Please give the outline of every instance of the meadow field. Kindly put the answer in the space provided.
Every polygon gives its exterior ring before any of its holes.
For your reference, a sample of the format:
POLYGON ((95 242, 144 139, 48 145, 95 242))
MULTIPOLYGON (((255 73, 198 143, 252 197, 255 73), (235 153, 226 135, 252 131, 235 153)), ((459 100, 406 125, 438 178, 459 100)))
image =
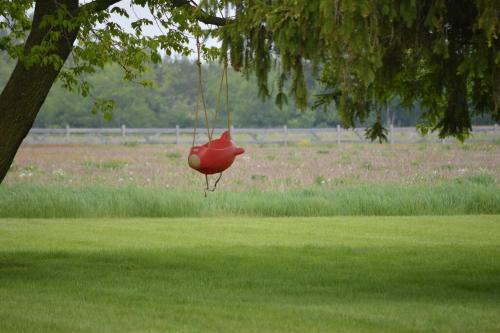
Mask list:
MULTIPOLYGON (((247 146, 245 154, 237 159, 233 167, 226 171, 220 184, 220 190, 233 192, 260 191, 284 191, 292 189, 334 189, 344 186, 382 184, 415 185, 426 185, 459 179, 481 177, 486 181, 497 183, 500 179, 500 142, 494 141, 489 143, 478 142, 461 144, 457 143, 443 144, 437 143, 405 144, 354 144, 311 146, 247 146)), ((93 185, 116 187, 136 186, 191 191, 201 190, 205 179, 187 167, 188 146, 158 145, 25 145, 19 152, 5 182, 7 186, 24 185, 86 186, 93 185)))
POLYGON ((248 146, 247 151, 224 176, 218 191, 203 197, 203 177, 186 166, 187 146, 99 145, 23 146, 0 192, 0 332, 456 332, 499 332, 500 324, 500 143, 464 144, 366 145, 272 147, 248 146))
POLYGON ((323 216, 356 215, 445 215, 468 214, 500 214, 500 144, 492 142, 461 144, 412 144, 402 145, 356 144, 336 146, 248 146, 246 151, 224 175, 217 191, 203 198, 204 177, 187 166, 186 155, 189 147, 172 145, 65 145, 61 146, 25 145, 17 156, 4 185, 0 189, 0 217, 196 217, 219 216, 323 216))

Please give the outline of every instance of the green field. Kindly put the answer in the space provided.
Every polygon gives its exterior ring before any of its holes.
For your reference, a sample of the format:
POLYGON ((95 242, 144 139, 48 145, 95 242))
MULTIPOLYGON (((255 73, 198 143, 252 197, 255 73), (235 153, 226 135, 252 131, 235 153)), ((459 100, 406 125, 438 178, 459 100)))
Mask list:
POLYGON ((500 332, 500 215, 469 215, 449 217, 346 217, 324 218, 195 218, 169 219, 0 219, 0 332, 346 332, 500 332))

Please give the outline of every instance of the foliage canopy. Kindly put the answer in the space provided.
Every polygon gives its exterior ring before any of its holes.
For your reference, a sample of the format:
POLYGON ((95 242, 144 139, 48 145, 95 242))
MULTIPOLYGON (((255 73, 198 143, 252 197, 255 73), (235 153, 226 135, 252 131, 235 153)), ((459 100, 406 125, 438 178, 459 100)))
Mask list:
MULTIPOLYGON (((131 0, 132 5, 148 8, 152 18, 131 17, 134 33, 130 32, 112 20, 112 14, 129 17, 129 11, 117 6, 119 0, 97 0, 81 4, 76 1, 59 1, 52 15, 45 16, 41 24, 50 28, 42 43, 28 52, 23 48, 24 36, 30 28, 30 10, 37 1, 0 1, 0 28, 9 32, 0 36, 0 49, 29 66, 39 63, 60 68, 63 62, 54 52, 54 46, 64 30, 78 30, 78 37, 72 51, 71 59, 59 76, 65 86, 85 96, 91 95, 91 87, 85 76, 110 63, 119 64, 128 80, 137 80, 144 85, 150 85, 151 81, 139 80, 148 64, 161 62, 161 53, 189 55, 189 37, 194 36, 218 38, 222 42, 219 48, 203 48, 207 60, 229 60, 233 68, 256 76, 260 96, 267 98, 274 94, 278 105, 284 105, 290 92, 299 108, 321 107, 334 102, 345 127, 353 126, 356 120, 364 120, 374 113, 377 119, 367 134, 373 139, 383 137, 385 129, 381 124, 381 114, 384 107, 396 98, 408 109, 419 103, 424 110, 419 126, 424 132, 438 129, 442 137, 452 135, 464 140, 470 131, 472 114, 489 114, 493 119, 500 120, 500 49, 499 22, 500 0, 358 0, 279 0, 256 1, 252 0, 203 0, 198 3, 186 0, 131 0), (310 101, 304 70, 306 62, 312 66, 324 89, 310 101), (145 26, 157 26, 161 34, 147 37, 143 32, 145 26), (278 71, 277 80, 270 82, 268 74, 274 65, 278 71), (231 15, 221 15, 224 10, 231 15)), ((113 106, 112 101, 96 99, 96 106, 109 116, 113 106)))

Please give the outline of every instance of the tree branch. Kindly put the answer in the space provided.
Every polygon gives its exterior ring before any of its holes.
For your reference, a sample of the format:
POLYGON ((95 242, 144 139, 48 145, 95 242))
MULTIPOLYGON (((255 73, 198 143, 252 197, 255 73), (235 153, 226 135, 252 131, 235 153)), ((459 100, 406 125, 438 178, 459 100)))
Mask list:
POLYGON ((92 11, 96 12, 105 10, 111 6, 121 1, 122 0, 95 0, 93 1, 85 4, 81 6, 80 5, 80 9, 89 9, 87 10, 92 11))
MULTIPOLYGON (((196 19, 201 22, 210 25, 223 26, 229 23, 231 21, 226 18, 211 15, 201 10, 197 7, 192 4, 189 0, 171 0, 171 6, 174 8, 185 7, 198 12, 196 19)), ((106 10, 111 6, 121 1, 122 0, 95 0, 81 6, 80 9, 85 9, 96 12, 106 10)))
POLYGON ((173 7, 181 7, 185 6, 191 8, 192 11, 198 11, 198 15, 197 15, 196 19, 201 22, 210 25, 223 26, 231 22, 228 19, 221 17, 211 15, 205 12, 192 4, 192 2, 188 0, 172 0, 171 2, 173 7))
POLYGON ((198 17, 197 16, 197 20, 208 25, 223 26, 227 25, 232 20, 230 20, 226 18, 215 16, 210 15, 202 11, 198 17))

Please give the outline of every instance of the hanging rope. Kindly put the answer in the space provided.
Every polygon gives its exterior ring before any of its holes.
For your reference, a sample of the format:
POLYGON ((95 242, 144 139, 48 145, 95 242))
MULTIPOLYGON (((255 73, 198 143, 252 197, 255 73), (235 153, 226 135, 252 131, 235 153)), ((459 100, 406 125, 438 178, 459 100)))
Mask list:
MULTIPOLYGON (((218 94, 216 102, 215 116, 214 117, 213 126, 211 132, 212 137, 215 129, 217 117, 221 108, 221 103, 220 103, 223 87, 224 79, 225 81, 225 104, 227 115, 227 121, 228 131, 230 131, 231 127, 229 104, 228 76, 227 71, 228 73, 228 65, 227 60, 224 63, 223 72, 221 77, 218 94)), ((207 198, 207 191, 214 192, 216 189, 218 184, 222 177, 222 172, 221 172, 215 182, 211 189, 209 185, 208 175, 205 175, 206 182, 206 186, 204 194, 207 198)))
MULTIPOLYGON (((227 125, 229 133, 231 129, 231 122, 229 104, 228 66, 227 59, 225 60, 220 82, 216 103, 215 113, 212 127, 210 127, 209 122, 203 87, 201 60, 201 45, 198 37, 196 38, 197 56, 198 88, 197 98, 195 110, 195 122, 193 132, 193 137, 192 146, 195 146, 197 132, 197 128, 199 121, 199 114, 200 104, 202 105, 205 117, 205 122, 209 144, 211 143, 216 124, 217 118, 221 108, 221 97, 224 86, 224 79, 225 81, 225 106, 227 114, 227 125)), ((216 189, 218 184, 222 177, 222 173, 221 171, 212 188, 210 188, 209 180, 207 174, 205 174, 206 186, 204 193, 207 197, 207 191, 214 192, 216 189)))
POLYGON ((198 90, 196 107, 195 112, 195 124, 193 134, 193 141, 192 146, 195 146, 197 127, 198 125, 200 100, 203 107, 205 118, 205 123, 207 130, 207 135, 210 144, 212 140, 212 137, 209 125, 208 115, 203 89, 202 71, 201 62, 201 46, 198 35, 196 38, 197 56, 198 85, 198 90))
POLYGON ((226 84, 226 92, 225 90, 226 96, 226 102, 227 122, 227 128, 230 134, 231 134, 231 116, 229 102, 229 93, 228 74, 228 66, 227 57, 224 64, 224 72, 226 84))
POLYGON ((195 122, 193 130, 193 135, 192 146, 196 145, 195 144, 197 131, 197 128, 199 120, 199 110, 200 98, 198 93, 197 96, 197 97, 195 109, 195 122))
POLYGON ((223 68, 220 82, 219 89, 216 101, 215 114, 211 131, 212 138, 216 126, 216 122, 221 109, 221 100, 222 92, 224 88, 224 80, 225 82, 225 105, 227 116, 227 128, 229 132, 231 129, 231 123, 229 105, 229 94, 228 87, 229 89, 228 80, 228 65, 226 60, 223 68))

